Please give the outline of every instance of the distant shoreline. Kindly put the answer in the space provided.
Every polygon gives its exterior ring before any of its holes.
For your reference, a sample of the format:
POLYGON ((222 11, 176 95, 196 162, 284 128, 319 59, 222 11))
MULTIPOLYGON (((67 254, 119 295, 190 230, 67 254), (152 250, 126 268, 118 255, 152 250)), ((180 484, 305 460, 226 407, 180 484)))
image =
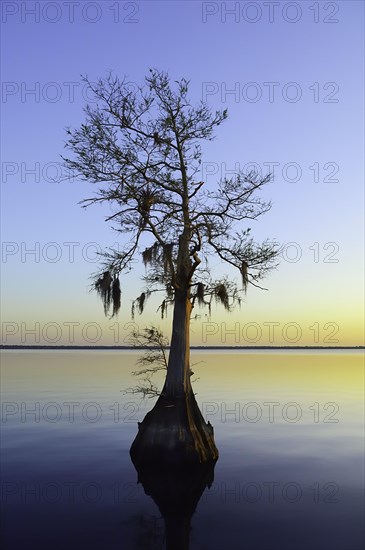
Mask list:
MULTIPOLYGON (((343 350, 364 350, 365 346, 191 346, 190 350, 343 350)), ((24 349, 31 350, 124 350, 129 351, 151 349, 146 347, 118 346, 53 346, 41 345, 37 346, 27 345, 0 345, 0 349, 7 350, 20 350, 24 349)), ((158 349, 157 347, 152 349, 158 349)))

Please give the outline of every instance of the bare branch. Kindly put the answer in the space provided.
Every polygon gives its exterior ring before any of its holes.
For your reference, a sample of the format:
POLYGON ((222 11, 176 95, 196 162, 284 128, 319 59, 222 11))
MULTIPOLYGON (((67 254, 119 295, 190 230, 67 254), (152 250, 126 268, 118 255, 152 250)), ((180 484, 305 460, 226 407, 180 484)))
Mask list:
POLYGON ((163 316, 167 306, 174 303, 176 292, 184 289, 192 304, 211 307, 213 298, 229 310, 241 300, 238 292, 246 290, 247 284, 261 288, 259 281, 275 268, 278 249, 276 243, 267 240, 260 244, 255 243, 249 232, 251 228, 243 228, 243 223, 256 220, 271 208, 271 203, 259 197, 260 190, 272 179, 270 173, 262 177, 252 171, 248 173, 238 172, 233 178, 220 180, 216 186, 208 190, 199 176, 202 157, 201 142, 213 139, 216 128, 227 119, 227 110, 213 112, 207 104, 201 101, 194 106, 188 97, 189 83, 185 78, 172 82, 167 72, 151 69, 145 80, 145 85, 138 88, 132 87, 126 78, 121 79, 111 74, 92 83, 85 77, 85 81, 93 91, 95 102, 85 107, 85 122, 76 129, 68 129, 66 148, 72 153, 72 157, 62 157, 65 166, 82 179, 97 185, 96 195, 81 202, 83 207, 105 203, 114 209, 104 218, 118 234, 128 235, 129 240, 120 251, 108 249, 101 254, 102 268, 94 277, 104 303, 105 313, 113 306, 114 315, 120 302, 115 282, 114 303, 112 283, 129 270, 136 260, 153 249, 152 261, 146 261, 145 289, 133 303, 141 313, 146 299, 153 292, 164 289, 165 295, 159 308, 163 316), (214 256, 238 269, 242 279, 242 290, 225 280, 213 281, 210 276, 209 258, 214 256), (199 293, 188 293, 199 287, 199 293))

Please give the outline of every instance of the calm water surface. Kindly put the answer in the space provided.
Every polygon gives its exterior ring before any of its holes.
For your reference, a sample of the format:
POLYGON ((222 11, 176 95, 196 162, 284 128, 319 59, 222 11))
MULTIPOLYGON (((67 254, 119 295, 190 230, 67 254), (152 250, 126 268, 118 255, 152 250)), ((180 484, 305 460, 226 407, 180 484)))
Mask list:
MULTIPOLYGON (((213 424, 220 456, 214 470, 214 482, 202 495, 191 520, 190 550, 357 550, 364 547, 364 511, 363 426, 364 360, 362 352, 216 352, 196 351, 192 355, 197 400, 205 417, 213 424)), ((163 549, 165 544, 164 518, 152 498, 145 494, 129 457, 129 448, 141 420, 155 401, 122 393, 125 388, 135 385, 136 381, 131 374, 138 355, 119 351, 27 351, 3 351, 2 359, 2 547, 8 550, 36 548, 127 549, 163 549)))

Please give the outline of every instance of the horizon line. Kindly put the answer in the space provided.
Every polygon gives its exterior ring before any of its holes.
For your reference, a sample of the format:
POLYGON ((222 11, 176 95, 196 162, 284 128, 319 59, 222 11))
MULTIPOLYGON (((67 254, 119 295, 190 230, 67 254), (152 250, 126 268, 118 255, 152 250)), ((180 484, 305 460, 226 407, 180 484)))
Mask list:
MULTIPOLYGON (((0 349, 69 349, 105 349, 135 350, 156 349, 160 348, 157 346, 123 346, 101 345, 90 346, 84 345, 39 345, 1 344, 0 349)), ((197 346, 190 346, 190 349, 249 349, 365 349, 365 345, 347 346, 288 346, 225 346, 221 345, 213 346, 195 345, 197 346)), ((164 349, 170 349, 169 345, 164 349)))

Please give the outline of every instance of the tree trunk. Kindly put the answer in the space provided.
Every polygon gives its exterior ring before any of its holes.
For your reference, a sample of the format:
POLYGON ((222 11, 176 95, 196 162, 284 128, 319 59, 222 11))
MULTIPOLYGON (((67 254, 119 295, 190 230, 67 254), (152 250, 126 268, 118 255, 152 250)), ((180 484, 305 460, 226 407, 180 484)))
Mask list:
POLYGON ((183 397, 191 390, 190 375, 190 318, 192 306, 187 292, 176 290, 173 319, 172 336, 166 378, 162 393, 167 398, 171 399, 183 397))
POLYGON ((190 380, 190 344, 189 340, 191 307, 188 291, 177 290, 175 298, 172 337, 166 379, 162 392, 153 408, 138 426, 139 430, 130 450, 132 461, 137 468, 150 465, 164 464, 169 465, 189 466, 201 463, 214 462, 218 459, 218 451, 214 442, 213 427, 204 420, 194 396, 190 380))

